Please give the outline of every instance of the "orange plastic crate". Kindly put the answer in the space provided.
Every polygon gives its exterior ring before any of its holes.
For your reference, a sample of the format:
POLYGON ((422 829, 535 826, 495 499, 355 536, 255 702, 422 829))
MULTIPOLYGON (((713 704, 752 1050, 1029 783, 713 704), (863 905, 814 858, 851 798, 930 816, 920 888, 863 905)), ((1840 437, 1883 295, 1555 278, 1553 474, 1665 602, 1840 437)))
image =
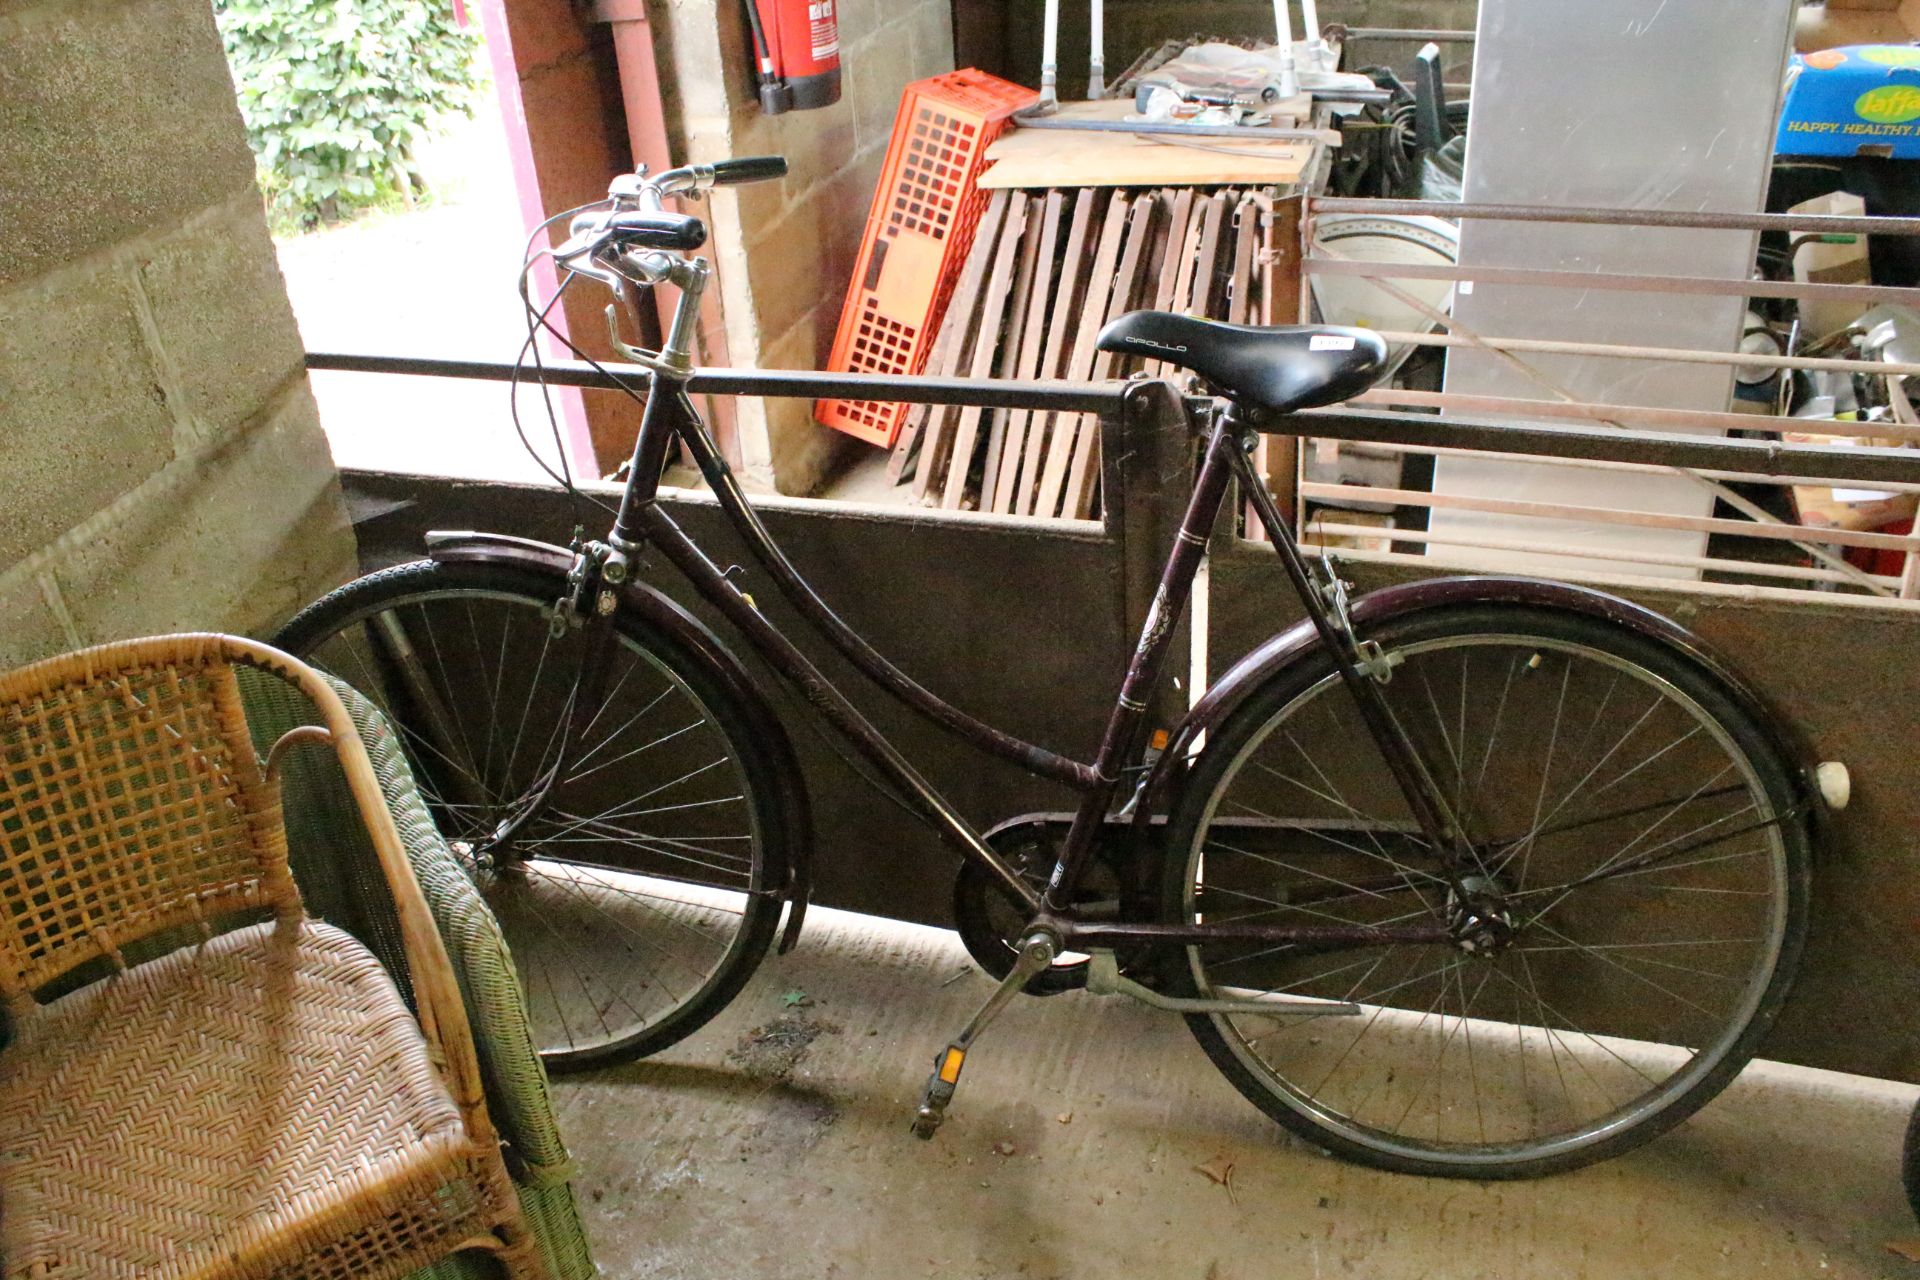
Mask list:
MULTIPOLYGON (((906 86, 828 364, 832 371, 913 375, 924 368, 949 297, 968 253, 987 195, 976 186, 988 146, 1006 127, 1012 112, 1036 100, 1035 92, 973 69, 963 69, 906 86)), ((895 443, 909 405, 825 398, 815 404, 817 421, 883 447, 895 443)))

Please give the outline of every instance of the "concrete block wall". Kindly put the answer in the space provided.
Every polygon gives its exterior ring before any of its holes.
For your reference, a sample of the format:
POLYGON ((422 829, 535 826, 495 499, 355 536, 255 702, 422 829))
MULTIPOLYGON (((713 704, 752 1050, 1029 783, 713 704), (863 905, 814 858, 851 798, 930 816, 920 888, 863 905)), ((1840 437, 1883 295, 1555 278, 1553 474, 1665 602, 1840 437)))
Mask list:
POLYGON ((354 541, 302 365, 302 349, 265 224, 227 66, 207 0, 0 0, 0 186, 6 210, 0 242, 0 668, 82 644, 177 629, 262 630, 356 570, 354 541))
MULTIPOLYGON (((740 367, 818 368, 829 352, 902 89, 907 83, 954 69, 953 36, 949 0, 840 0, 842 98, 831 107, 770 117, 759 111, 750 72, 749 38, 739 4, 731 0, 653 0, 650 7, 676 162, 771 153, 786 155, 791 169, 784 181, 714 193, 711 199, 711 233, 730 359, 740 367)), ((747 477, 793 495, 816 489, 845 452, 867 448, 813 422, 809 403, 739 401, 740 446, 747 477)))

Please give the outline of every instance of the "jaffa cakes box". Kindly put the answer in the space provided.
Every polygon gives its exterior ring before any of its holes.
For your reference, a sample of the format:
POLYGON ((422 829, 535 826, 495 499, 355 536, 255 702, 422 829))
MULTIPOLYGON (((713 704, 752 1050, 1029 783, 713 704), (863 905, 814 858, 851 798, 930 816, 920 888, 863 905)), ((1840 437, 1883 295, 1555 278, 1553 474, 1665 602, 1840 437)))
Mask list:
POLYGON ((1789 64, 1786 93, 1775 150, 1779 155, 1920 159, 1920 47, 1896 45, 1858 45, 1793 56, 1789 64))

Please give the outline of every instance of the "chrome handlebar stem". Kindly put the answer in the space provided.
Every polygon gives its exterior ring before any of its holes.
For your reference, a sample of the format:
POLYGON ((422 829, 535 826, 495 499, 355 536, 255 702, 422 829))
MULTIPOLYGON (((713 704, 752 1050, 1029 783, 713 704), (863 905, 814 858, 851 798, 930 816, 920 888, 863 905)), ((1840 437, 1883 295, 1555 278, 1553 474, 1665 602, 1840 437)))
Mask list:
POLYGON ((656 372, 684 378, 693 369, 693 346, 700 299, 712 271, 709 262, 688 252, 626 249, 612 243, 610 221, 615 212, 662 212, 666 195, 701 193, 714 185, 714 171, 711 165, 689 165, 650 177, 643 172, 618 175, 609 186, 606 206, 572 219, 569 239, 553 251, 555 259, 567 270, 594 278, 622 297, 622 282, 648 287, 671 283, 681 292, 662 350, 656 352, 631 345, 620 337, 615 303, 605 308, 611 345, 623 358, 656 372))

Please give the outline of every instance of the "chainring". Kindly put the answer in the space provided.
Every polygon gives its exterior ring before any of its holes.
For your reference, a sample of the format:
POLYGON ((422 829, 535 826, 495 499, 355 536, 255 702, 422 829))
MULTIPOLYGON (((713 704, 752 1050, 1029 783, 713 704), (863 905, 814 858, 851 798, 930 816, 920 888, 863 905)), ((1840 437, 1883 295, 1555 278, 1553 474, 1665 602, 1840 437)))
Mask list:
MULTIPOLYGON (((1017 954, 1016 943, 1029 921, 1024 911, 1001 892, 995 876, 971 860, 963 863, 954 881, 952 908, 956 926, 970 955, 990 977, 1002 980, 1011 970, 1017 954)), ((1058 857, 1058 843, 1043 820, 1011 824, 988 835, 987 842, 1039 892, 1045 889, 1058 857)), ((1031 979, 1023 991, 1032 995, 1050 995, 1085 987, 1089 960, 1075 952, 1031 979)), ((1120 879, 1103 859, 1096 858, 1084 878, 1077 897, 1082 908, 1101 902, 1118 902, 1120 879)))

